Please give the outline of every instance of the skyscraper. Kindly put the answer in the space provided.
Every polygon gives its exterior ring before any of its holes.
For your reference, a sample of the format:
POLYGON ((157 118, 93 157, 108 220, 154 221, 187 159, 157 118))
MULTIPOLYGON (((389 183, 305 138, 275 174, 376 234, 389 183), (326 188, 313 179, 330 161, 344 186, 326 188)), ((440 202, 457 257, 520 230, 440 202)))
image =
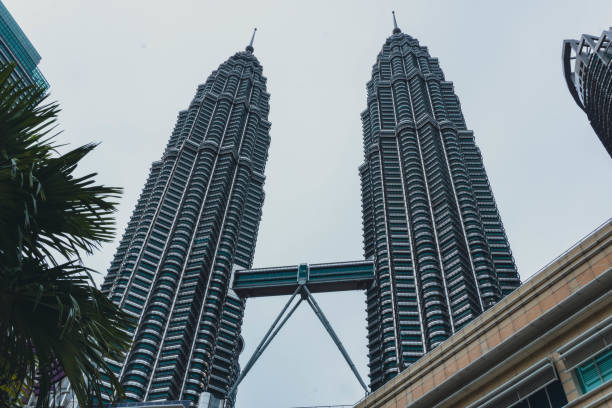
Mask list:
POLYGON ((101 289, 119 306, 137 319, 132 348, 124 361, 111 362, 125 389, 128 401, 196 400, 204 390, 222 399, 238 374, 238 356, 243 344, 239 333, 245 304, 229 287, 233 270, 251 267, 264 196, 264 173, 270 140, 268 116, 269 100, 261 65, 254 55, 252 41, 245 51, 237 53, 219 66, 198 89, 188 109, 179 113, 177 122, 161 160, 155 161, 101 289))
POLYGON ((23 80, 26 84, 35 85, 45 89, 49 87, 48 83, 37 67, 41 57, 11 15, 2 2, 0 0, 0 65, 15 62, 16 66, 12 76, 16 80, 23 80))
POLYGON ((372 78, 367 84, 367 109, 361 114, 365 163, 360 167, 365 258, 375 259, 376 283, 367 291, 368 344, 371 388, 375 389, 452 335, 519 285, 519 277, 473 133, 467 127, 451 82, 446 81, 437 59, 431 57, 426 47, 410 36, 402 33, 396 24, 392 36, 387 39, 372 70, 372 78))
POLYGON ((570 92, 578 106, 585 112, 593 128, 611 157, 612 157, 612 26, 610 29, 602 32, 600 37, 584 34, 580 40, 565 40, 563 44, 563 63, 564 75, 570 92))

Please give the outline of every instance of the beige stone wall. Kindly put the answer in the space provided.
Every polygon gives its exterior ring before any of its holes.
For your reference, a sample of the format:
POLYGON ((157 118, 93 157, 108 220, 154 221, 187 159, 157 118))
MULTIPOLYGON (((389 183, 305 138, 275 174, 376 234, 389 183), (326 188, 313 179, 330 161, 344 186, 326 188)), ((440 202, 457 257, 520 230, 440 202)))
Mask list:
POLYGON ((612 268, 612 220, 553 262, 496 305, 367 398, 356 405, 357 408, 402 408, 414 406, 426 406, 422 402, 428 400, 437 401, 435 407, 465 407, 492 391, 543 358, 549 358, 554 362, 570 402, 569 406, 607 406, 612 403, 603 397, 612 395, 612 383, 608 383, 595 392, 583 397, 576 388, 572 374, 566 370, 555 351, 561 346, 612 314, 612 288, 603 284, 602 275, 608 277, 612 268), (598 289, 600 295, 608 294, 595 303, 576 310, 567 309, 567 321, 548 328, 545 323, 553 313, 559 314, 560 305, 571 304, 585 287, 598 289), (510 353, 501 362, 488 366, 482 362, 499 357, 504 351, 510 353), (522 341, 530 344, 513 351, 511 345, 522 341), (453 389, 451 384, 460 381, 465 383, 457 389, 453 389))

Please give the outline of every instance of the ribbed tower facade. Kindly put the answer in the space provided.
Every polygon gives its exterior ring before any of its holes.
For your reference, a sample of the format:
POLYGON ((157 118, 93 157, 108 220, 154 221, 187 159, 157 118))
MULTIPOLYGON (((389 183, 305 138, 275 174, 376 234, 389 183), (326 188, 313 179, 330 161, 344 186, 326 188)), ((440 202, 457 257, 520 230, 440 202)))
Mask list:
POLYGON ((569 89, 576 103, 586 114, 593 128, 609 154, 612 158, 612 26, 607 30, 603 31, 600 37, 584 34, 580 40, 565 40, 563 47, 563 65, 565 78, 569 89))
POLYGON ((371 388, 375 389, 452 335, 519 285, 520 280, 473 133, 467 127, 452 83, 445 80, 437 60, 415 39, 405 34, 396 26, 392 36, 387 39, 372 70, 372 78, 367 84, 367 107, 362 116, 365 163, 360 167, 365 258, 375 259, 376 283, 367 291, 368 337, 371 388))
POLYGON ((198 89, 188 109, 179 113, 177 122, 161 160, 153 163, 147 181, 112 262, 102 289, 114 302, 137 319, 138 324, 133 336, 133 346, 124 361, 111 362, 126 391, 127 401, 197 400, 201 392, 206 391, 220 398, 224 397, 239 372, 238 357, 243 345, 240 331, 245 303, 229 289, 234 270, 251 266, 264 198, 264 173, 270 141, 268 116, 269 98, 261 66, 249 45, 245 52, 239 52, 220 65, 198 89))

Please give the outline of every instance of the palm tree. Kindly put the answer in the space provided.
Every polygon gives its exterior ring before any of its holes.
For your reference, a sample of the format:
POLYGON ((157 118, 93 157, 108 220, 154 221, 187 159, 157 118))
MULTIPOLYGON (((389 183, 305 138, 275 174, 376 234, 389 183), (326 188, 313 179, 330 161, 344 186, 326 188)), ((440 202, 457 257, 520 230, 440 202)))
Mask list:
POLYGON ((79 177, 73 174, 79 161, 96 147, 91 143, 61 154, 56 151, 54 128, 59 107, 57 103, 45 103, 46 96, 42 90, 11 79, 14 66, 8 65, 0 68, 0 406, 21 406, 25 395, 35 389, 38 394, 37 408, 52 405, 55 376, 60 369, 68 378, 81 408, 100 400, 103 393, 121 397, 121 386, 104 358, 118 359, 129 349, 133 321, 94 286, 90 269, 81 264, 81 255, 91 253, 103 243, 112 241, 114 234, 114 212, 121 189, 94 184, 95 173, 79 177), (102 389, 101 378, 107 378, 112 385, 110 390, 102 389))

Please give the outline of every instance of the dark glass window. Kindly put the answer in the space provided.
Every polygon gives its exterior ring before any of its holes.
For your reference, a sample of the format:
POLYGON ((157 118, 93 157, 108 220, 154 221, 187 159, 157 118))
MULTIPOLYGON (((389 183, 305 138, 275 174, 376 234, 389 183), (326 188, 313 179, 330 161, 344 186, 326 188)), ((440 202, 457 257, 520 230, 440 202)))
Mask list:
POLYGON ((559 407, 564 406, 568 402, 560 381, 556 381, 547 386, 548 396, 552 407, 559 407))
POLYGON ((546 389, 541 389, 541 390, 532 395, 528 398, 528 402, 530 407, 550 407, 549 401, 548 401, 546 389))
POLYGON ((525 399, 508 408, 560 408, 564 406, 568 403, 565 393, 559 380, 555 380, 555 381, 532 394, 525 399))

